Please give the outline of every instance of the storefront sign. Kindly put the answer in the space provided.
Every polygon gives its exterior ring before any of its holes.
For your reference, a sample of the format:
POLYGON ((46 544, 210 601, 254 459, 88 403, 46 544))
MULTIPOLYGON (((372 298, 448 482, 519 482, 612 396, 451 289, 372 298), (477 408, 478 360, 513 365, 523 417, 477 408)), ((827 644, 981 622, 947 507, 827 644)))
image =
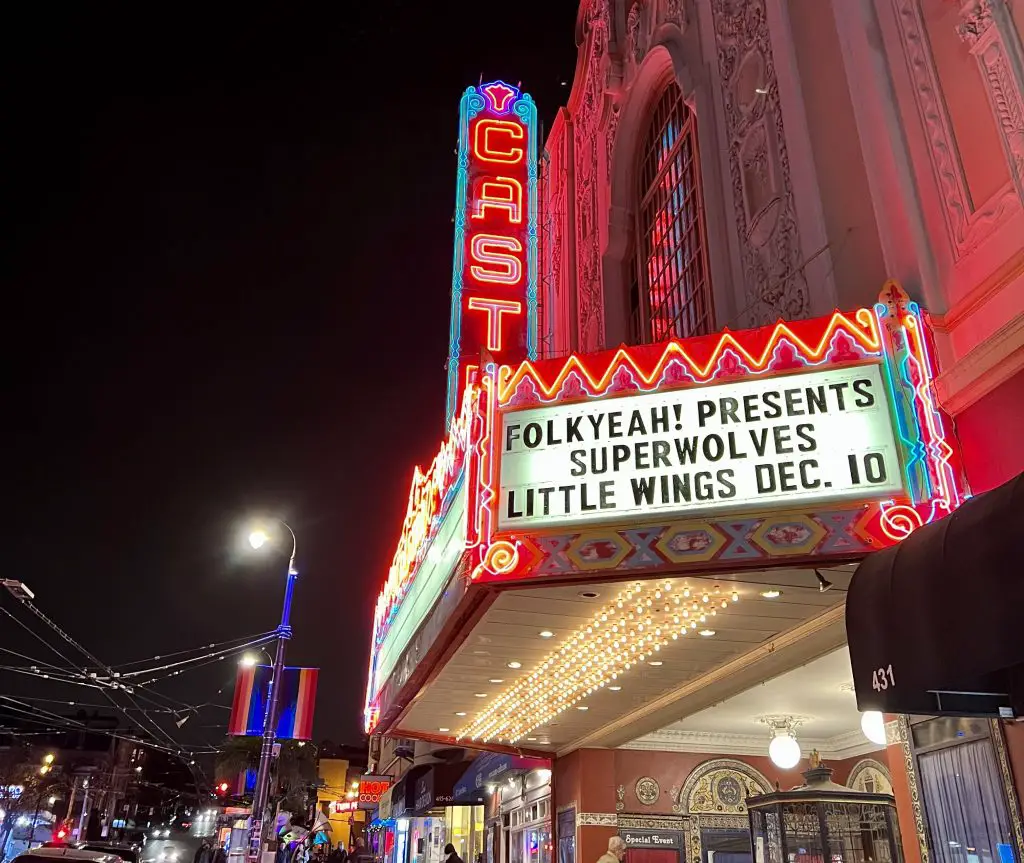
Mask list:
POLYGON ((454 785, 459 776, 459 764, 439 764, 433 766, 423 774, 417 778, 415 784, 414 813, 423 814, 436 807, 448 806, 455 802, 454 785))
POLYGON ((498 781, 511 771, 523 772, 539 767, 548 768, 551 762, 503 753, 483 753, 477 757, 455 785, 453 791, 456 802, 466 802, 480 800, 487 785, 498 781))
POLYGON ((359 778, 359 788, 357 800, 359 809, 372 810, 378 807, 381 797, 392 785, 392 776, 364 775, 359 778))
POLYGON ((780 376, 749 378, 732 382, 505 412, 501 432, 499 528, 505 530, 572 523, 633 519, 690 511, 706 513, 756 505, 765 508, 828 500, 876 499, 903 491, 903 482, 881 365, 874 363, 780 376))
POLYGON ((479 366, 481 353, 486 350, 498 363, 513 364, 536 355, 538 259, 537 132, 536 107, 530 96, 501 81, 468 88, 461 101, 455 221, 455 245, 448 375, 447 418, 450 422, 458 408, 469 375, 479 366))
POLYGON ((638 830, 620 830, 619 834, 628 848, 657 848, 678 849, 682 847, 679 833, 670 831, 638 830))
POLYGON ((330 810, 332 814, 344 814, 356 811, 360 808, 358 800, 344 800, 342 801, 332 801, 331 804, 330 810))

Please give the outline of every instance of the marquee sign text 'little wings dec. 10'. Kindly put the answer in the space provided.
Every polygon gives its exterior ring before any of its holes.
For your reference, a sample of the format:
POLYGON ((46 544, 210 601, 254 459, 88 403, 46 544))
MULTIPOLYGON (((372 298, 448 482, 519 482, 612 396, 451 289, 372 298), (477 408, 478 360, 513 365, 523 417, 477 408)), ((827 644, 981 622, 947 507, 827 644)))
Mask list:
POLYGON ((692 511, 705 513, 758 505, 772 507, 816 501, 884 498, 904 489, 881 366, 877 363, 561 405, 508 411, 502 416, 499 527, 505 529, 640 518, 692 511))

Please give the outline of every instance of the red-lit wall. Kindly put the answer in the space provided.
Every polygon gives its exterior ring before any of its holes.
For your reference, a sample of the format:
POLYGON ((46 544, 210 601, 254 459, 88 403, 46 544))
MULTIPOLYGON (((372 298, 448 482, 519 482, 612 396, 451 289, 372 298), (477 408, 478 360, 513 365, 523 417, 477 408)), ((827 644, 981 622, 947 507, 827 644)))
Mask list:
POLYGON ((972 493, 977 494, 998 486, 1024 471, 1024 450, 1020 431, 1024 426, 1024 371, 1018 373, 963 411, 955 418, 955 428, 960 441, 965 469, 972 493))
MULTIPOLYGON (((672 789, 682 789, 694 770, 707 761, 719 759, 731 759, 745 763, 785 790, 802 783, 801 771, 807 769, 806 759, 796 768, 786 771, 778 769, 767 756, 739 756, 697 753, 632 750, 609 750, 583 749, 554 762, 555 806, 560 810, 575 806, 578 825, 580 814, 609 814, 617 812, 617 787, 622 786, 625 792, 621 811, 629 814, 674 815, 672 789), (658 800, 652 805, 644 805, 636 798, 635 787, 641 776, 656 779, 661 791, 658 800)), ((581 824, 577 831, 577 860, 586 863, 597 859, 607 848, 607 839, 618 832, 616 827, 581 824)), ((887 765, 887 753, 880 751, 871 755, 826 762, 833 770, 833 781, 844 785, 854 766, 868 756, 887 765)))

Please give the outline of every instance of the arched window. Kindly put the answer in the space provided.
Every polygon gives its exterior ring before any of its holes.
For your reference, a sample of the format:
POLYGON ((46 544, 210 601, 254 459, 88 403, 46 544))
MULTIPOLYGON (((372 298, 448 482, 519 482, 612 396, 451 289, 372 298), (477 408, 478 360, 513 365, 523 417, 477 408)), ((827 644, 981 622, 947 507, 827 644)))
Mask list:
POLYGON ((683 100, 681 91, 673 80, 655 103, 639 155, 636 190, 636 230, 631 274, 630 309, 632 343, 639 344, 708 333, 715 327, 707 259, 706 233, 701 190, 695 118, 683 100))

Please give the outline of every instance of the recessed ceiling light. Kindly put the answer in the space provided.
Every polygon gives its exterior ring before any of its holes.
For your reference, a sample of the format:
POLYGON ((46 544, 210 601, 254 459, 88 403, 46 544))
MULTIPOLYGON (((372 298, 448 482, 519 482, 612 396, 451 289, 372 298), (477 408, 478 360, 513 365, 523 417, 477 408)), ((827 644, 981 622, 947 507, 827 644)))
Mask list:
POLYGON ((503 679, 495 678, 491 678, 493 679, 489 679, 489 682, 493 684, 499 684, 503 683, 503 679))
POLYGON ((544 630, 539 632, 539 636, 543 638, 550 638, 554 636, 553 632, 549 630, 544 630))
POLYGON ((474 693, 474 697, 481 698, 486 698, 488 694, 484 693, 474 693))
POLYGON ((506 664, 511 669, 518 669, 522 667, 522 663, 517 661, 511 661, 506 664))
POLYGON ((440 733, 441 732, 448 732, 451 730, 450 729, 446 727, 442 727, 438 729, 440 733))
POLYGON ((708 629, 700 630, 700 635, 704 637, 712 637, 716 634, 715 630, 708 629))
POLYGON ((577 710, 584 711, 588 711, 589 707, 585 705, 577 705, 577 710))
POLYGON ((766 599, 775 599, 782 595, 782 591, 774 588, 770 588, 762 591, 760 593, 761 596, 766 599))
POLYGON ((538 739, 535 737, 527 737, 526 740, 529 741, 535 741, 538 739))
POLYGON ((455 715, 460 717, 464 717, 468 714, 464 711, 460 711, 455 713, 455 715))
POLYGON ((663 661, 657 660, 653 660, 648 663, 651 666, 655 666, 655 667, 663 665, 663 661))
POLYGON ((617 685, 615 685, 607 687, 609 691, 614 691, 616 692, 621 691, 622 687, 617 685))
POLYGON ((578 594, 579 597, 587 599, 593 599, 599 597, 599 592, 587 590, 589 591, 580 591, 578 594))

